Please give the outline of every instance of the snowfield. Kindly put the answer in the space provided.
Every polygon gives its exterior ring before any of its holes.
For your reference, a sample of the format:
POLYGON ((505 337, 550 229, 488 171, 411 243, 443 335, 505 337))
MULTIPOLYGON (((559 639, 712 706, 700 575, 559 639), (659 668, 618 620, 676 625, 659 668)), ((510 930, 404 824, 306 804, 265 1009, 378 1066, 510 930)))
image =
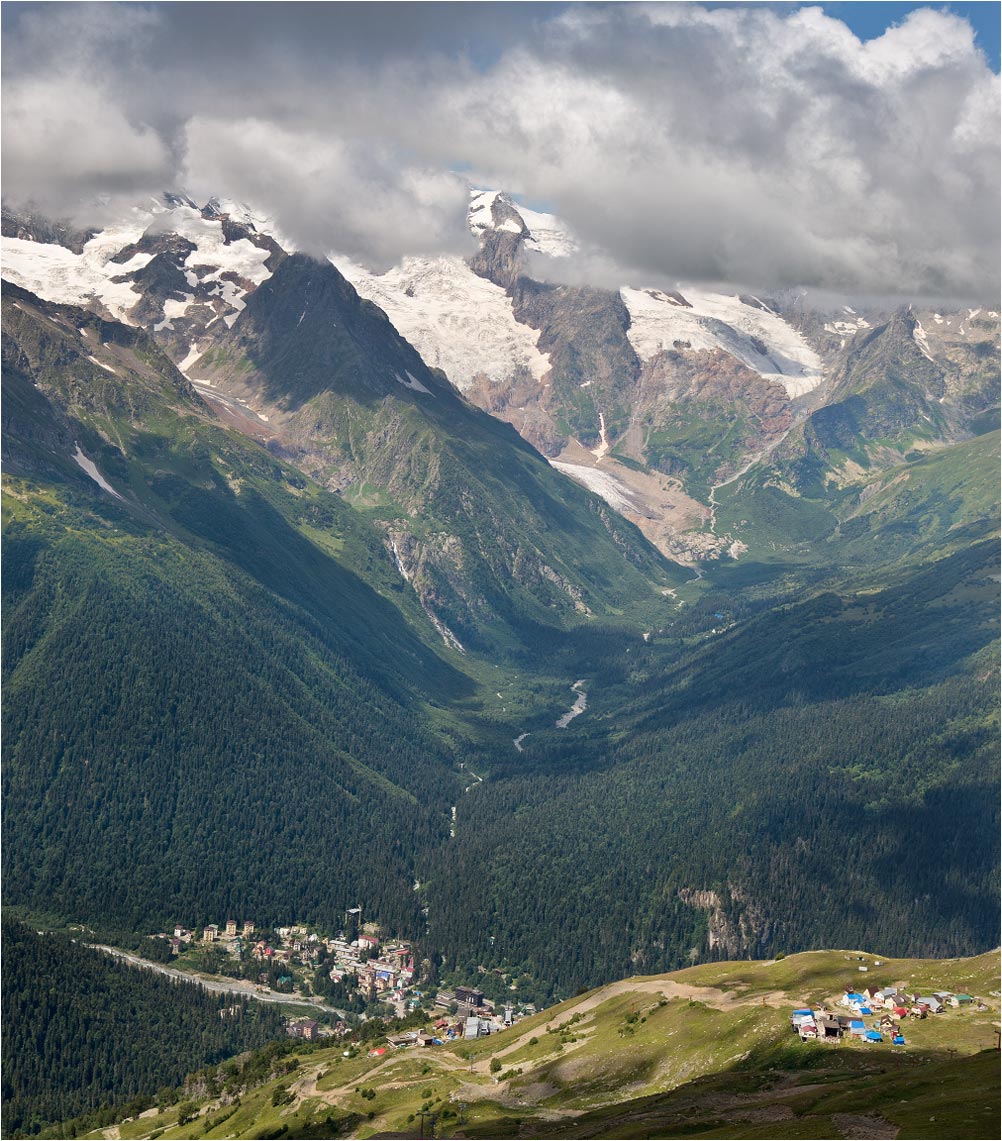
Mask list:
POLYGON ((578 482, 602 498, 617 511, 637 511, 637 505, 631 497, 631 491, 613 475, 599 468, 550 460, 551 466, 578 482))
POLYGON ((567 257, 578 249, 576 242, 559 218, 552 214, 534 211, 517 204, 516 208, 530 232, 530 236, 525 242, 526 248, 552 257, 567 257))
POLYGON ((540 380, 549 370, 549 357, 536 348, 540 332, 516 321, 510 300, 502 288, 478 276, 457 255, 434 258, 410 257, 380 276, 346 258, 333 253, 329 258, 361 295, 383 309, 398 332, 415 347, 428 365, 442 369, 457 388, 467 389, 481 373, 496 381, 511 375, 519 367, 527 368, 533 377, 540 380))
POLYGON ((72 458, 85 473, 104 490, 118 499, 122 499, 121 495, 108 483, 92 460, 85 456, 77 444, 72 458))
POLYGON ((193 271, 199 266, 213 267, 213 272, 199 278, 202 282, 218 280, 222 273, 231 273, 258 286, 270 277, 271 273, 264 265, 271 252, 260 248, 244 238, 225 244, 222 222, 205 219, 197 210, 187 207, 178 207, 158 217, 158 229, 179 234, 197 247, 185 259, 184 265, 193 271))
POLYGON ((822 360, 798 332, 773 311, 746 304, 737 297, 680 287, 686 305, 675 297, 657 290, 621 289, 620 293, 632 319, 628 338, 641 359, 648 360, 662 350, 725 351, 765 378, 783 385, 791 398, 803 395, 817 387, 822 381, 822 360))
POLYGON ((111 257, 142 236, 145 226, 126 226, 104 231, 86 244, 79 255, 59 245, 5 237, 2 241, 2 265, 4 277, 47 301, 86 307, 95 297, 117 319, 130 324, 127 314, 141 297, 128 282, 114 282, 112 278, 140 269, 152 259, 152 255, 136 254, 126 265, 109 262, 111 257))
MULTIPOLYGON (((219 282, 215 292, 235 311, 224 319, 230 326, 244 305, 245 288, 230 280, 221 280, 221 275, 228 272, 256 286, 272 276, 264 264, 270 254, 245 238, 225 244, 221 221, 208 221, 191 207, 181 206, 169 209, 133 210, 134 221, 102 231, 84 245, 81 255, 59 245, 4 237, 2 243, 4 277, 53 303, 87 306, 96 299, 117 319, 133 325, 128 313, 141 298, 130 282, 112 280, 142 269, 155 255, 139 252, 123 264, 110 260, 124 248, 138 241, 153 222, 158 231, 178 233, 196 246, 183 263, 188 284, 219 282)), ((195 295, 188 295, 184 301, 166 301, 163 319, 155 328, 172 328, 172 320, 183 315, 195 295)))

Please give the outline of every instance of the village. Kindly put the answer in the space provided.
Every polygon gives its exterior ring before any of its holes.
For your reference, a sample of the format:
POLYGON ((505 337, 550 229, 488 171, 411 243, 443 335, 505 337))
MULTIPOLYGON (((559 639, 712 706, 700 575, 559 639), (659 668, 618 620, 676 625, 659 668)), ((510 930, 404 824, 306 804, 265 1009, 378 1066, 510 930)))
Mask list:
MULTIPOLYGON (((474 1039, 502 1031, 538 1011, 534 1003, 510 1001, 497 1004, 478 987, 455 985, 451 989, 423 988, 411 942, 385 936, 377 923, 357 923, 357 919, 333 938, 303 925, 280 926, 268 932, 258 929, 252 920, 211 923, 198 930, 175 925, 172 935, 162 931, 157 937, 168 940, 172 958, 186 956, 194 968, 205 959, 185 955, 189 952, 209 952, 218 972, 252 981, 257 992, 299 999, 325 995, 335 1002, 350 996, 357 1022, 402 1020, 423 1015, 434 1024, 434 1035, 409 1029, 386 1037, 390 1048, 437 1045, 458 1039, 474 1039)), ((337 1009, 335 1017, 289 1019, 286 1033, 307 1040, 348 1034, 352 1020, 349 1012, 337 1009)), ((360 917, 360 907, 347 912, 347 918, 360 917)))
POLYGON ((927 994, 910 993, 904 989, 905 983, 881 987, 869 986, 860 991, 847 987, 836 1004, 845 1013, 820 1007, 816 1009, 804 1008, 794 1010, 790 1017, 791 1028, 803 1042, 814 1041, 836 1043, 844 1037, 872 1044, 888 1041, 901 1047, 907 1043, 901 1025, 907 1019, 925 1019, 931 1015, 943 1014, 950 1008, 972 1007, 980 1011, 990 1009, 985 1002, 968 994, 945 991, 931 991, 927 994))
MULTIPOLYGON (((258 930, 252 920, 207 925, 199 931, 176 926, 172 935, 159 934, 170 943, 172 958, 193 950, 214 951, 217 971, 251 981, 258 993, 275 999, 284 994, 297 1002, 327 1000, 351 1007, 352 1014, 335 1006, 319 1006, 316 1017, 291 1017, 285 1025, 288 1035, 310 1041, 331 1037, 341 1038, 369 1022, 383 1026, 395 1019, 405 1024, 386 1034, 385 1043, 369 1051, 375 1057, 392 1050, 441 1045, 458 1040, 473 1040, 504 1031, 538 1011, 536 1005, 511 996, 496 1002, 477 986, 431 987, 427 961, 419 971, 412 943, 385 935, 377 922, 360 923, 361 908, 346 912, 346 929, 331 937, 301 924, 258 930), (421 1026, 407 1027, 408 1020, 421 1026)), ((902 1024, 908 1019, 919 1020, 956 1008, 989 1009, 985 1002, 969 994, 938 990, 915 994, 901 983, 858 990, 848 986, 832 1004, 794 1009, 789 1018, 791 1029, 802 1040, 836 1044, 843 1039, 906 1045, 902 1024)))

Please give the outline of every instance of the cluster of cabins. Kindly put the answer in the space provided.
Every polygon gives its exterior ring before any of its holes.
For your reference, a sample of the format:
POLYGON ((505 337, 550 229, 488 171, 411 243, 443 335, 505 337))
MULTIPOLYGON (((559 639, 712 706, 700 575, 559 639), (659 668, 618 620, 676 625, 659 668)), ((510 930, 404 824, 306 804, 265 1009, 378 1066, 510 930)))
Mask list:
POLYGON ((436 996, 436 1006, 451 1011, 435 1020, 433 1032, 413 1031, 387 1037, 389 1046, 396 1049, 434 1046, 457 1040, 474 1040, 505 1030, 537 1010, 533 1004, 507 1005, 499 1008, 477 988, 458 986, 453 990, 440 990, 436 996))
POLYGON ((881 989, 868 988, 861 992, 846 989, 837 1005, 848 1010, 847 1014, 821 1008, 813 1010, 806 1008, 793 1011, 790 1020, 792 1029, 803 1041, 840 1039, 845 1036, 867 1042, 881 1042, 888 1038, 896 1045, 905 1045, 905 1040, 901 1032, 901 1021, 909 1017, 923 1019, 930 1014, 942 1013, 949 1007, 977 1005, 979 1009, 987 1008, 970 995, 941 991, 925 995, 909 994, 895 986, 881 989), (876 1016, 868 1028, 863 1018, 869 1016, 876 1016))
MULTIPOLYGON (((387 1003, 399 1018, 420 1006, 422 995, 415 987, 415 959, 410 943, 394 939, 381 940, 378 924, 363 924, 356 939, 326 938, 301 925, 276 928, 270 937, 253 939, 257 932, 253 921, 228 920, 224 927, 209 923, 200 933, 177 925, 170 941, 174 955, 195 943, 224 946, 235 957, 242 958, 246 949, 260 963, 297 963, 327 972, 331 980, 342 983, 351 978, 363 998, 387 1003)), ((449 1040, 477 1038, 510 1027, 514 1022, 537 1011, 531 1003, 495 1009, 494 1003, 475 987, 458 986, 453 990, 441 990, 436 997, 436 1005, 449 1013, 435 1021, 435 1034, 412 1033, 398 1036, 390 1043, 396 1047, 425 1046, 449 1040)), ((288 1023, 287 1032, 292 1036, 312 1041, 319 1033, 315 1020, 302 1019, 288 1023)), ((293 982, 291 973, 279 978, 279 982, 293 982)))

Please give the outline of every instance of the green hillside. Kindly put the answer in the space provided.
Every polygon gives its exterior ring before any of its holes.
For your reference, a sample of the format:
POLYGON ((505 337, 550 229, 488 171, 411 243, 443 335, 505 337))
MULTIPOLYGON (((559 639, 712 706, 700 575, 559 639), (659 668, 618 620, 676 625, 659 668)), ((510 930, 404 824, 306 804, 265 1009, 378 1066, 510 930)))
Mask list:
POLYGON ((120 1125, 121 1138, 416 1136, 422 1131, 445 1137, 772 1137, 880 1136, 966 1138, 992 1137, 997 1120, 998 1076, 995 1026, 998 1016, 998 955, 958 960, 891 960, 861 952, 829 951, 790 956, 779 962, 718 963, 658 976, 630 978, 569 1000, 503 1032, 475 1042, 400 1050, 370 1058, 367 1052, 298 1044, 295 1067, 276 1059, 271 1077, 256 1087, 241 1086, 237 1076, 228 1095, 197 1098, 191 1122, 179 1126, 174 1109, 120 1125), (905 1045, 803 1042, 790 1034, 789 1012, 806 1002, 834 1002, 847 984, 855 986, 865 964, 870 983, 955 990, 986 998, 987 1009, 964 1008, 904 1023, 905 1045))

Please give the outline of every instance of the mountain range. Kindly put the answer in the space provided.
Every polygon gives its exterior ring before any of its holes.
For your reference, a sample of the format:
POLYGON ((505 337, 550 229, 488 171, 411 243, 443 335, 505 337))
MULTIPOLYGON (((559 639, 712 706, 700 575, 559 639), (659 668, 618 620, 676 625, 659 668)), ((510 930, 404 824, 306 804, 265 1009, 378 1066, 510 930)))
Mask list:
POLYGON ((747 954, 876 940, 896 954, 970 955, 992 945, 997 881, 998 310, 811 306, 810 299, 637 283, 614 290, 558 282, 576 240, 556 218, 479 189, 471 193, 472 256, 407 260, 383 273, 295 251, 266 219, 237 204, 168 195, 98 233, 4 209, 5 872, 8 902, 23 912, 128 933, 224 912, 332 923, 360 901, 389 928, 421 942, 434 969, 502 968, 542 1000, 635 972, 747 954))

